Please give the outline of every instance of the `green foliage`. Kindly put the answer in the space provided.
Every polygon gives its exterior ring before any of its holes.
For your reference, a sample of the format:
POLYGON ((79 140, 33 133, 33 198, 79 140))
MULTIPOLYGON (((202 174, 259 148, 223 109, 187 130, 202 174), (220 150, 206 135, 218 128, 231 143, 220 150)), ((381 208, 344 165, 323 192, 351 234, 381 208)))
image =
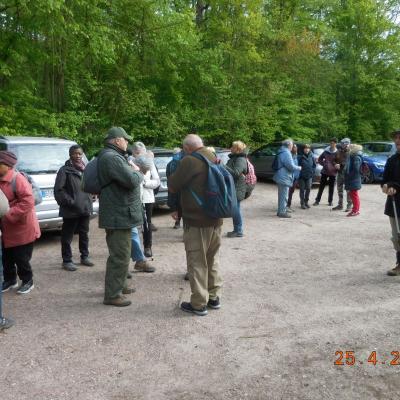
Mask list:
POLYGON ((0 3, 0 130, 2 134, 53 136, 71 138, 81 143, 90 152, 102 145, 104 133, 111 125, 121 125, 136 138, 150 145, 176 146, 188 131, 194 127, 209 145, 228 146, 233 140, 240 139, 253 146, 289 136, 309 142, 326 140, 332 136, 348 136, 357 141, 385 138, 388 132, 400 126, 399 29, 395 15, 400 1, 360 0, 180 0, 114 0, 110 2, 102 0, 8 0, 0 3))

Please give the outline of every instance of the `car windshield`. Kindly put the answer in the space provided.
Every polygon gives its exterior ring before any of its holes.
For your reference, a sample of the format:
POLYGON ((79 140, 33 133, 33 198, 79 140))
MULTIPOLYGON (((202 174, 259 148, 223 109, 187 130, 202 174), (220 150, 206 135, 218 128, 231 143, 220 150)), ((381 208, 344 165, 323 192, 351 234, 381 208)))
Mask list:
POLYGON ((172 157, 172 153, 171 155, 159 155, 155 154, 154 162, 158 170, 159 169, 166 169, 167 164, 171 161, 172 157))
POLYGON ((324 149, 325 148, 316 148, 312 150, 315 156, 319 156, 318 157, 323 153, 324 149))
POLYGON ((368 144, 368 149, 372 152, 377 153, 390 152, 392 148, 392 146, 391 144, 383 143, 372 143, 368 144))
POLYGON ((10 144, 10 150, 15 153, 18 159, 17 168, 18 169, 29 174, 37 174, 56 173, 60 167, 64 165, 66 160, 69 159, 69 149, 72 144, 46 143, 39 143, 35 144, 31 143, 26 144, 10 144))
POLYGON ((362 153, 363 155, 368 156, 374 156, 374 153, 371 151, 364 149, 363 148, 362 153))

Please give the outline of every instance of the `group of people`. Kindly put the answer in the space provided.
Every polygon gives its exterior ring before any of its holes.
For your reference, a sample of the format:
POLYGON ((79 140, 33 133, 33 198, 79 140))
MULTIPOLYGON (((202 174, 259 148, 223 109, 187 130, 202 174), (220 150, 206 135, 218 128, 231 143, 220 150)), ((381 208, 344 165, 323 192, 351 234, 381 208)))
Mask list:
POLYGON ((349 138, 345 138, 340 141, 340 146, 337 146, 337 138, 332 138, 329 144, 318 158, 314 157, 309 144, 304 145, 303 154, 297 155, 297 145, 290 139, 284 140, 274 162, 275 173, 273 178, 278 187, 278 205, 277 216, 281 218, 291 218, 291 213, 295 210, 291 207, 293 194, 297 185, 299 189, 301 209, 310 209, 309 199, 317 163, 322 166, 319 188, 313 206, 319 205, 325 188, 328 184, 328 205, 333 207, 333 199, 335 184, 337 182, 338 204, 332 210, 343 210, 344 191, 346 191, 347 201, 346 213, 348 217, 358 216, 360 212, 360 204, 359 191, 362 185, 361 167, 362 163, 362 145, 352 144, 349 138))
MULTIPOLYGON (((147 261, 152 255, 152 229, 151 218, 154 193, 160 182, 153 156, 140 141, 128 149, 128 144, 132 139, 123 128, 113 127, 107 132, 104 148, 97 157, 97 176, 101 189, 99 196, 99 227, 105 229, 108 251, 105 278, 104 304, 120 307, 128 306, 132 303, 126 296, 136 291, 129 285, 129 266, 131 258, 135 263, 135 271, 154 272, 155 268, 147 261), (139 235, 139 229, 143 230, 143 247, 139 235)), ((222 218, 211 218, 195 199, 205 197, 208 175, 208 166, 204 158, 214 163, 220 162, 213 149, 205 147, 200 136, 189 133, 167 167, 168 186, 170 195, 168 200, 177 229, 183 219, 183 235, 187 264, 187 278, 190 282, 191 292, 190 301, 181 303, 181 310, 202 316, 206 315, 209 309, 220 309, 222 280, 219 270, 219 251, 221 244, 222 218), (203 156, 196 158, 194 152, 203 156)), ((309 145, 305 146, 303 155, 298 156, 293 140, 284 140, 276 159, 276 171, 274 179, 278 186, 278 217, 290 217, 291 200, 296 182, 300 188, 300 206, 308 210, 312 180, 317 163, 322 164, 321 181, 314 205, 319 205, 325 186, 329 186, 328 202, 332 207, 334 182, 337 176, 339 203, 333 210, 343 210, 344 189, 347 193, 348 216, 359 215, 358 191, 361 187, 360 165, 362 161, 360 156, 361 146, 351 144, 350 139, 344 138, 337 150, 336 139, 332 139, 328 148, 315 161, 309 145)), ((10 151, 0 151, 0 211, 2 236, 0 282, 3 292, 17 287, 17 276, 22 281, 17 291, 21 294, 29 293, 34 287, 31 260, 34 241, 41 235, 34 207, 34 198, 30 182, 24 175, 16 171, 17 157, 10 151)), ((85 168, 82 148, 77 144, 70 148, 68 160, 58 172, 54 189, 55 197, 60 206, 60 215, 63 219, 61 239, 62 268, 68 271, 75 271, 77 267, 72 258, 71 242, 75 232, 79 233, 80 264, 89 267, 95 265, 89 255, 89 220, 92 213, 93 195, 83 192, 81 183, 85 168)), ((392 240, 396 253, 396 266, 387 274, 400 276, 400 231, 398 217, 400 210, 400 131, 393 133, 398 152, 387 160, 381 189, 388 196, 384 214, 389 216, 392 232, 392 240)), ((240 204, 248 196, 247 181, 251 165, 247 158, 246 145, 240 141, 234 141, 226 168, 231 174, 235 185, 237 205, 232 214, 233 230, 226 235, 231 238, 243 236, 243 221, 240 204)), ((0 296, 0 331, 13 325, 12 319, 3 316, 0 296)))

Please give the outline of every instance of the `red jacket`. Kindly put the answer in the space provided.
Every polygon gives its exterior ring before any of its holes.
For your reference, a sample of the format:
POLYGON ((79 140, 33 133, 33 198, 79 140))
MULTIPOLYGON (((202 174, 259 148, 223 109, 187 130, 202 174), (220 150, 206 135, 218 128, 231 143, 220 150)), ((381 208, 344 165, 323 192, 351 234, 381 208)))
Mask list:
POLYGON ((15 171, 11 168, 4 177, 0 177, 0 188, 4 193, 9 201, 10 208, 6 215, 1 218, 1 227, 3 244, 5 248, 15 247, 33 242, 40 237, 40 230, 34 207, 34 199, 31 186, 25 177, 18 173, 16 176, 16 196, 13 192, 11 182, 13 178, 15 171))

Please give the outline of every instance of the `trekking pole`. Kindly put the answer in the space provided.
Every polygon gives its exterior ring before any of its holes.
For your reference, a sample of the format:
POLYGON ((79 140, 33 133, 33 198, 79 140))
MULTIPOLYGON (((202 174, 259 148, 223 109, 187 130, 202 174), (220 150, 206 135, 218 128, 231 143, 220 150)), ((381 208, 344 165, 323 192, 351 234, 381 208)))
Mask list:
POLYGON ((392 195, 392 203, 394 212, 396 227, 398 236, 399 234, 400 236, 400 230, 398 216, 395 200, 394 195, 392 195))

